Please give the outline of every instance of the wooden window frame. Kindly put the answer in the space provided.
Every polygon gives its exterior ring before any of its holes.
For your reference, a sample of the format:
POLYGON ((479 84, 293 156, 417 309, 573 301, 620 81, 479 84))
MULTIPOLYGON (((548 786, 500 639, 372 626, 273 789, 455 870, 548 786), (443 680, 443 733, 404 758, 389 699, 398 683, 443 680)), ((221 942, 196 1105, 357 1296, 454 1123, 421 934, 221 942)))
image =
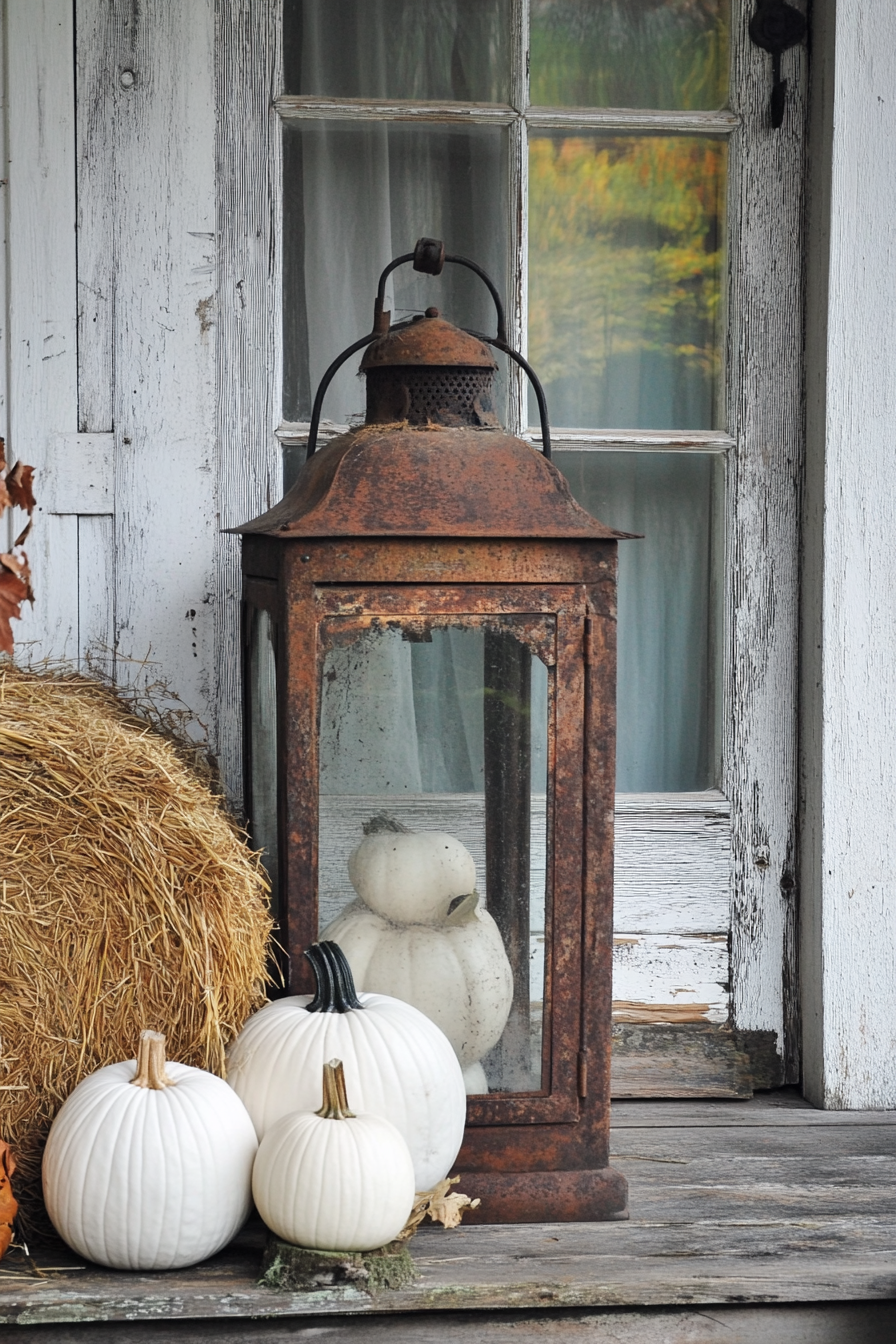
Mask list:
MULTIPOLYGON (((512 174, 508 225, 513 256, 525 256, 525 126, 704 133, 726 137, 729 150, 724 427, 720 432, 595 431, 557 434, 556 446, 575 450, 696 451, 721 455, 726 465, 724 616, 720 663, 722 714, 719 788, 700 795, 624 795, 619 798, 621 864, 616 867, 620 970, 642 953, 640 976, 665 975, 671 995, 701 936, 707 986, 719 988, 714 1004, 689 1014, 680 997, 676 1022, 691 1017, 776 1035, 782 1081, 798 1078, 799 1026, 796 968, 797 897, 795 869, 797 727, 796 723, 799 484, 802 466, 802 234, 806 53, 798 48, 783 57, 790 90, 785 126, 775 131, 769 120, 770 60, 748 40, 751 0, 732 0, 731 103, 723 112, 544 109, 523 115, 522 56, 516 63, 511 107, 285 96, 282 91, 282 13, 278 3, 248 17, 239 0, 223 0, 219 7, 218 219, 221 310, 218 425, 222 461, 222 522, 226 527, 254 515, 280 495, 283 446, 302 444, 306 426, 281 422, 282 314, 281 270, 282 128, 284 121, 330 118, 473 121, 510 127, 512 174), (717 889, 715 928, 666 928, 660 919, 647 930, 639 862, 625 871, 626 854, 639 853, 654 864, 653 909, 674 910, 687 896, 671 862, 683 846, 698 869, 709 835, 727 849, 728 883, 717 889), (628 899, 633 888, 639 890, 640 916, 628 899), (728 837, 718 833, 727 813, 728 837)), ((221 759, 227 781, 238 784, 240 756, 238 704, 237 625, 238 559, 236 543, 223 537, 219 557, 219 666, 221 670, 221 759)), ((514 338, 524 345, 525 272, 515 264, 508 306, 514 338)), ((526 433, 522 381, 512 380, 511 426, 526 433)), ((623 1022, 656 1022, 657 1015, 624 994, 623 1022)), ((517 52, 527 49, 524 5, 515 0, 517 52)))

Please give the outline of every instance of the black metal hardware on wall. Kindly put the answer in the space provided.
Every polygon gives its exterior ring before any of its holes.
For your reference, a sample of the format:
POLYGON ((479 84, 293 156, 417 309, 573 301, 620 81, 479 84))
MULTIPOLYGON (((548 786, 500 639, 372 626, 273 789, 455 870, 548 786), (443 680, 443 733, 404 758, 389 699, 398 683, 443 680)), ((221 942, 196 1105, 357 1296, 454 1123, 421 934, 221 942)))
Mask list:
POLYGON ((772 55, 773 83, 770 104, 771 125, 777 130, 783 123, 787 91, 787 80, 781 78, 781 56, 783 52, 801 43, 806 36, 807 20, 802 13, 784 0, 758 0, 757 7, 749 23, 749 36, 755 44, 772 55))

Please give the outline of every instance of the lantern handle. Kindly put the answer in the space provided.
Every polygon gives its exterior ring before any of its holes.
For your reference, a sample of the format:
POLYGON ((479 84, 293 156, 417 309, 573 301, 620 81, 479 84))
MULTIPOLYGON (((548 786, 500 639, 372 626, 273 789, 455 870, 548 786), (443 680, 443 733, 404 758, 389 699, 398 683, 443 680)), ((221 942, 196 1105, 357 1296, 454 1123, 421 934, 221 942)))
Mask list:
POLYGON ((543 456, 551 459, 551 442, 545 393, 539 379, 525 358, 508 345, 504 308, 498 289, 486 271, 475 262, 459 255, 446 254, 443 241, 424 237, 417 240, 414 251, 393 259, 383 270, 379 279, 375 304, 373 331, 352 344, 337 357, 326 370, 317 389, 310 420, 306 460, 315 453, 324 396, 336 372, 349 357, 381 336, 406 324, 391 325, 391 313, 384 311, 385 287, 389 275, 402 264, 412 262, 415 270, 432 275, 440 275, 446 262, 464 266, 479 276, 489 290, 496 308, 497 336, 493 338, 465 329, 472 335, 501 351, 517 363, 527 375, 535 392, 541 423, 543 456))

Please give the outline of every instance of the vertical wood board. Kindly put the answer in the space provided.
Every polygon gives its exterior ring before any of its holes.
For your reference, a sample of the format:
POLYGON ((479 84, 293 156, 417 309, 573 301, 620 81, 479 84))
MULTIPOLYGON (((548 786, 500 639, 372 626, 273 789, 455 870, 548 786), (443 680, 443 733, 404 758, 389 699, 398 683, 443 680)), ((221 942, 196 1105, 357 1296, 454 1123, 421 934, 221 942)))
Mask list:
POLYGON ((34 465, 38 507, 28 549, 34 577, 35 603, 24 607, 22 620, 13 628, 19 659, 77 657, 77 526, 72 520, 51 516, 42 506, 40 496, 46 474, 51 435, 77 428, 77 351, 76 310, 73 13, 71 0, 21 0, 6 6, 7 166, 9 272, 8 277, 8 455, 34 465))
MULTIPOLYGON (((234 526, 260 514, 279 500, 282 494, 282 454, 275 432, 282 416, 281 127, 272 102, 282 89, 282 8, 280 0, 253 6, 245 0, 218 0, 216 45, 218 100, 217 143, 217 214, 219 238, 217 281, 219 320, 217 335, 219 478, 219 527, 234 526)), ((218 758, 225 786, 235 808, 242 806, 242 711, 240 614, 241 583, 239 538, 218 534, 215 546, 215 694, 219 717, 218 758)))
POLYGON ((125 0, 76 0, 77 203, 78 404, 78 429, 87 434, 113 431, 113 381, 116 359, 113 339, 115 210, 117 202, 115 160, 115 89, 129 78, 128 67, 117 62, 121 49, 120 36, 128 6, 125 0))
POLYGON ((743 123, 731 140, 728 422, 738 442, 729 459, 727 634, 725 644, 725 715, 723 789, 732 804, 733 891, 732 896, 732 975, 735 1021, 740 1028, 775 1030, 784 1041, 790 1079, 798 1075, 798 1029, 793 991, 794 967, 784 968, 784 952, 795 917, 796 729, 799 504, 802 463, 802 312, 801 237, 803 194, 806 51, 801 47, 784 54, 782 72, 789 82, 785 124, 776 131, 770 125, 771 59, 748 40, 747 25, 754 8, 751 0, 737 0, 732 7, 734 34, 732 73, 733 106, 743 123))
POLYGON ((896 307, 893 284, 896 250, 892 223, 896 199, 896 117, 892 73, 896 57, 896 10, 888 0, 842 0, 824 7, 814 99, 816 161, 813 168, 811 253, 814 279, 828 309, 812 308, 807 579, 804 768, 807 792, 803 866, 812 879, 803 926, 806 941, 807 1093, 815 1104, 833 1108, 896 1107, 896 824, 893 801, 896 791, 896 716, 893 599, 896 577, 893 438, 896 433, 896 307))
POLYGON ((136 685, 164 679, 197 718, 196 730, 214 739, 214 656, 215 556, 217 541, 214 356, 216 315, 214 10, 212 0, 174 7, 161 0, 134 0, 114 8, 112 44, 97 54, 114 93, 102 103, 111 121, 113 218, 115 506, 115 636, 118 680, 136 685))

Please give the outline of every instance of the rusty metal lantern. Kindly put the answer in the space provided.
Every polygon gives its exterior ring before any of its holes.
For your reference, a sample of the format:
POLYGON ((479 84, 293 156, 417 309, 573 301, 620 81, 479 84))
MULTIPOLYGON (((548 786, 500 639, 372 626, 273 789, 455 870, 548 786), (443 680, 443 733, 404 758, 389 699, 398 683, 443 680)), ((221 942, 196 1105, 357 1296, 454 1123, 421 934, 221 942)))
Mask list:
MULTIPOLYGON (((465 258, 446 257, 441 242, 424 239, 382 273, 372 331, 342 354, 326 373, 314 404, 307 462, 282 502, 241 529, 243 541, 247 809, 255 841, 267 852, 289 991, 311 990, 303 952, 333 920, 383 919, 352 900, 346 856, 373 822, 458 836, 476 860, 480 909, 512 974, 492 1045, 468 1066, 468 1123, 456 1170, 482 1202, 478 1217, 491 1223, 625 1217, 626 1182, 608 1163, 614 806, 616 549, 620 535, 585 513, 552 463, 544 393, 525 361, 507 345, 500 297, 486 274, 465 258), (409 260, 422 272, 438 275, 446 261, 465 265, 484 278, 497 305, 498 335, 489 338, 452 326, 435 310, 393 327, 384 306, 386 278, 409 260), (495 348, 504 351, 532 376, 542 417, 543 453, 505 431, 494 413, 495 348), (325 389, 341 362, 366 346, 367 422, 317 449, 317 433, 325 389), (451 764, 459 734, 465 750, 463 770, 451 764), (450 681, 454 718, 445 716, 450 681)), ((384 919, 395 946, 431 944, 433 984, 446 964, 432 950, 477 897, 453 898, 438 922, 384 919)))

